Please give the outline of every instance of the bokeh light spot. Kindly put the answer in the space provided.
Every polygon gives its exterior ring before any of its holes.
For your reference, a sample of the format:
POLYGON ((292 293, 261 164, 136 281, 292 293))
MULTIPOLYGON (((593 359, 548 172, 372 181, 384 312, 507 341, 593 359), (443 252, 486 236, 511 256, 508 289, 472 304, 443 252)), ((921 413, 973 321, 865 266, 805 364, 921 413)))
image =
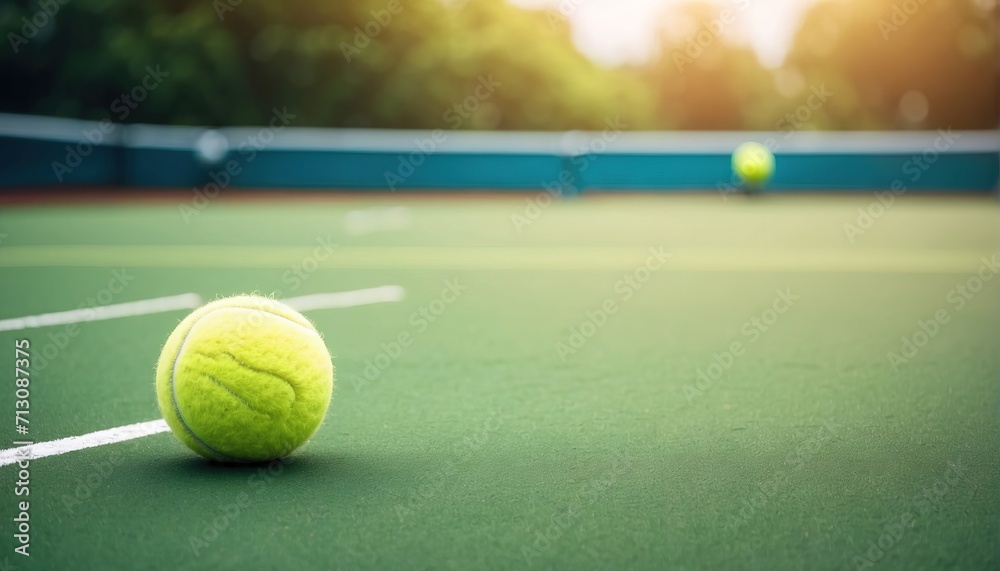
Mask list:
POLYGON ((921 122, 928 116, 929 110, 929 102, 927 97, 922 92, 915 90, 909 90, 901 98, 899 104, 899 110, 900 114, 905 121, 912 124, 916 124, 921 122))

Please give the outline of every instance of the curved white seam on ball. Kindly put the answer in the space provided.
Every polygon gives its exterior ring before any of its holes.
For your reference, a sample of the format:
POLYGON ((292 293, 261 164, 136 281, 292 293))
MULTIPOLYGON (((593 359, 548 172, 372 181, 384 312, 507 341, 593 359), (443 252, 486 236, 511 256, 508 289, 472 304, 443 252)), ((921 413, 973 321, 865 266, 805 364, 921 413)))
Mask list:
POLYGON ((216 450, 203 441, 191 428, 185 420, 181 412, 176 393, 176 370, 190 335, 206 316, 210 315, 216 311, 224 308, 220 307, 207 312, 196 320, 191 326, 185 334, 171 368, 170 383, 171 397, 175 412, 180 423, 184 428, 196 441, 207 449, 211 453, 224 460, 236 460, 216 450))
POLYGON ((302 329, 307 332, 321 337, 315 328, 310 321, 310 327, 307 327, 298 322, 291 319, 283 315, 262 309, 258 308, 230 308, 233 309, 244 309, 250 311, 257 311, 262 313, 266 313, 283 320, 302 329))

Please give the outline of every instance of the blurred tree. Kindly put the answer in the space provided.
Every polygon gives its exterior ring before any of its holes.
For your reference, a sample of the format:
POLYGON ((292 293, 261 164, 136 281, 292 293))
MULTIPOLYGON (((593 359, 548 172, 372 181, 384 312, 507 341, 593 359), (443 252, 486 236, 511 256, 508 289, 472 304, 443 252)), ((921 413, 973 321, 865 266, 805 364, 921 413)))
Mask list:
POLYGON ((522 10, 501 0, 466 2, 403 2, 399 0, 356 0, 347 4, 289 0, 280 4, 247 0, 151 0, 139 3, 116 0, 74 0, 61 6, 53 19, 32 3, 20 2, 0 8, 0 28, 6 36, 24 36, 25 42, 0 55, 5 87, 0 95, 0 110, 125 121, 221 125, 266 123, 275 108, 289 108, 300 125, 365 127, 547 129, 603 128, 605 119, 624 113, 623 120, 640 128, 649 126, 648 98, 635 78, 619 71, 600 68, 577 52, 566 29, 553 22, 551 13, 522 10), (166 76, 148 99, 125 114, 111 110, 113 104, 144 80, 148 68, 158 66, 166 76), (34 18, 47 20, 44 26, 25 25, 34 18))
POLYGON ((567 20, 556 11, 525 10, 502 0, 360 0, 332 3, 298 0, 274 3, 257 0, 50 0, 8 0, 0 6, 0 29, 10 48, 0 50, 0 110, 117 121, 175 124, 238 125, 266 123, 277 108, 296 114, 294 125, 364 127, 559 130, 604 128, 606 120, 618 118, 632 129, 785 129, 791 116, 797 128, 986 128, 998 124, 996 0, 824 0, 808 12, 785 63, 778 71, 764 68, 749 47, 732 41, 732 2, 699 2, 665 13, 658 51, 648 64, 609 69, 591 62, 573 46, 567 20), (817 89, 833 92, 819 109, 803 110, 817 89))
POLYGON ((774 97, 769 71, 764 69, 749 46, 731 44, 728 39, 736 20, 736 14, 732 7, 704 2, 686 5, 665 14, 659 38, 660 50, 642 73, 650 90, 656 94, 656 120, 659 125, 680 129, 742 129, 761 122, 760 118, 767 101, 774 97))
POLYGON ((939 128, 972 129, 993 128, 998 124, 997 57, 997 22, 991 11, 997 9, 994 0, 825 0, 807 13, 786 60, 786 70, 805 75, 807 83, 826 83, 845 96, 834 96, 825 114, 829 119, 828 128, 841 129, 876 128, 939 128))

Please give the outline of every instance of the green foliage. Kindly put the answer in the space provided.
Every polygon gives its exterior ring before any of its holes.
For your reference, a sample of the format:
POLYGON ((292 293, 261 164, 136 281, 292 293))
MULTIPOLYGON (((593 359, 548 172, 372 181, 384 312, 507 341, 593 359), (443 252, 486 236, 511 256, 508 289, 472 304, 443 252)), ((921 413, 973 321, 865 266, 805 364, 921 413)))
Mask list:
POLYGON ((987 3, 969 0, 867 0, 846 4, 836 0, 825 0, 808 13, 786 60, 786 66, 801 71, 809 85, 822 82, 838 86, 830 108, 825 110, 829 129, 849 129, 863 127, 888 128, 953 128, 960 129, 993 128, 998 125, 998 95, 997 7, 992 13, 983 8, 987 3))
POLYGON ((51 0, 60 10, 49 18, 37 2, 18 1, 0 6, 0 29, 9 45, 0 51, 0 110, 118 121, 176 124, 234 125, 267 123, 276 107, 296 114, 295 126, 559 130, 604 128, 606 120, 617 118, 633 129, 781 129, 785 118, 807 102, 813 88, 824 86, 835 94, 796 128, 844 129, 936 127, 987 128, 997 125, 996 19, 972 1, 929 0, 893 30, 886 27, 899 0, 823 0, 808 13, 781 69, 765 69, 748 46, 706 33, 729 3, 695 3, 664 14, 659 53, 643 66, 608 69, 589 61, 573 45, 568 24, 556 11, 525 10, 501 0, 353 0, 349 2, 230 0, 51 0), (140 105, 122 107, 120 101, 158 67, 168 75, 140 105), (33 33, 23 19, 49 20, 33 33))

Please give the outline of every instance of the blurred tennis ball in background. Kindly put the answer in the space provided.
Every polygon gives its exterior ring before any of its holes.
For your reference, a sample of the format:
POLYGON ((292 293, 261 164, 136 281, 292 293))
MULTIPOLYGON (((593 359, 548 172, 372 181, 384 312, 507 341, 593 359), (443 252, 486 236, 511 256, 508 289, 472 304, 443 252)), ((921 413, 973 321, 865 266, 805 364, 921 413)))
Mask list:
POLYGON ((196 310, 181 322, 169 337, 161 353, 156 372, 156 392, 161 413, 175 435, 187 446, 202 456, 225 462, 262 462, 284 457, 305 442, 321 424, 332 396, 333 368, 330 355, 320 334, 309 320, 293 309, 275 300, 255 295, 242 295, 214 301, 196 310))
POLYGON ((757 142, 748 142, 739 146, 732 155, 732 167, 735 174, 749 187, 760 187, 768 181, 773 174, 775 166, 775 158, 768 148, 757 142))

